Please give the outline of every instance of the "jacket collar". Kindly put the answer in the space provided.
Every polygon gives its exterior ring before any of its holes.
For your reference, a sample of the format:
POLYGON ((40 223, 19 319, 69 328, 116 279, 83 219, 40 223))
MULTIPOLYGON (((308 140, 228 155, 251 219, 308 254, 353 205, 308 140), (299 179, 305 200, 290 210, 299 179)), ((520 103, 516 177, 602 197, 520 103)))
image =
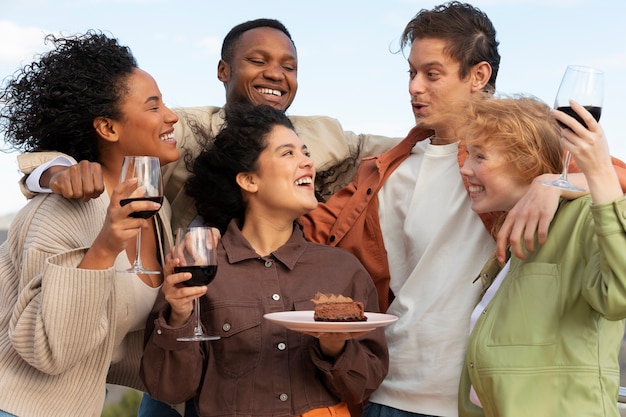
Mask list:
MULTIPOLYGON (((429 138, 433 135, 435 131, 418 127, 414 127, 400 143, 388 151, 374 158, 381 174, 378 190, 391 174, 409 155, 415 144, 429 138), (381 168, 386 166, 386 170, 381 168)), ((497 234, 495 228, 497 221, 504 215, 503 211, 478 214, 487 230, 495 240, 497 234)), ((463 165, 467 157, 467 149, 464 141, 460 141, 458 151, 458 160, 459 170, 463 165)), ((461 178, 469 196, 469 183, 465 177, 461 178)))
POLYGON ((233 219, 229 224, 225 233, 221 240, 225 250, 228 262, 232 264, 251 259, 265 259, 272 257, 281 263, 291 271, 306 250, 307 243, 304 238, 301 229, 294 223, 292 235, 286 243, 275 251, 268 257, 262 257, 258 255, 250 245, 241 232, 237 220, 233 219))
MULTIPOLYGON (((504 266, 505 265, 499 262, 494 254, 486 263, 483 267, 479 274, 474 280, 473 283, 481 279, 482 288, 479 299, 483 297, 487 290, 492 284, 504 266)), ((510 259, 511 255, 510 249, 507 249, 505 263, 510 259)))

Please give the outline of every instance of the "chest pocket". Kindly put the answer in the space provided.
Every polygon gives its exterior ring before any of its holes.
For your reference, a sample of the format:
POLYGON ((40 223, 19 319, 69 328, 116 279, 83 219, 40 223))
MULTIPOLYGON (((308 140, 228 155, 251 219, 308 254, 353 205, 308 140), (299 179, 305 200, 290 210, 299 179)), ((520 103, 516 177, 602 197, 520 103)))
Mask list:
POLYGON ((538 263, 520 265, 519 270, 507 277, 499 289, 488 310, 491 315, 492 325, 488 342, 490 346, 524 345, 535 346, 555 344, 559 326, 559 312, 561 300, 560 284, 558 267, 554 264, 538 263))
POLYGON ((261 313, 259 305, 231 302, 227 303, 217 303, 207 308, 203 306, 201 310, 203 323, 208 334, 220 336, 220 340, 209 342, 210 354, 218 370, 225 375, 232 377, 239 377, 253 370, 259 362, 261 346, 261 313))

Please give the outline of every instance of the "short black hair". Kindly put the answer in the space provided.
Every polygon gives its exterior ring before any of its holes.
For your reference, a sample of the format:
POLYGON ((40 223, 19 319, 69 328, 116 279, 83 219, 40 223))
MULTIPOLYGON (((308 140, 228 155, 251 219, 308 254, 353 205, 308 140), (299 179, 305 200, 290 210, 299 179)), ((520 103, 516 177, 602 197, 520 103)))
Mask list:
POLYGON ((273 28, 282 32, 290 39, 295 49, 295 44, 288 29, 279 21, 275 19, 260 18, 258 19, 247 21, 237 25, 230 30, 223 41, 221 52, 221 59, 230 65, 236 45, 243 33, 256 28, 265 27, 273 28))

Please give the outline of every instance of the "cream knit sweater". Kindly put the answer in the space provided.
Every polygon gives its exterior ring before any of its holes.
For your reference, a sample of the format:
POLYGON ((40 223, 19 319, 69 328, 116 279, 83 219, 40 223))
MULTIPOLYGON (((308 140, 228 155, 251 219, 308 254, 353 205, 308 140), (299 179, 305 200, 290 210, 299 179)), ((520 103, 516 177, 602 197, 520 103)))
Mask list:
MULTIPOLYGON (((115 267, 104 270, 89 270, 75 268, 99 232, 109 203, 107 192, 98 198, 85 203, 48 194, 37 196, 22 209, 12 223, 7 241, 0 247, 0 409, 21 417, 79 417, 100 416, 103 407, 106 382, 143 389, 138 373, 143 341, 143 331, 128 332, 129 316, 133 314, 133 295, 131 279, 138 279, 133 275, 115 273, 115 267), (112 351, 120 346, 126 350, 125 358, 111 366, 112 351)), ((168 204, 164 204, 159 214, 164 223, 166 248, 171 244, 168 204)), ((117 260, 127 262, 126 253, 122 251, 117 260)))

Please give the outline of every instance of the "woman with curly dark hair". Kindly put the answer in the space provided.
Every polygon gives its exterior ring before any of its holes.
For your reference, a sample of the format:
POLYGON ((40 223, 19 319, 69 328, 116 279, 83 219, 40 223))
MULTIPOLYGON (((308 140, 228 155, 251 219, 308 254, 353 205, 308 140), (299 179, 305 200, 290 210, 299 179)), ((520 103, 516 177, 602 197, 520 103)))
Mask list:
POLYGON ((305 241, 296 219, 317 206, 314 190, 315 169, 306 147, 296 134, 290 121, 284 113, 267 105, 231 104, 226 109, 226 126, 196 159, 186 189, 195 200, 203 223, 219 228, 223 233, 218 249, 218 270, 215 278, 208 287, 187 287, 179 284, 192 276, 188 273, 171 274, 178 260, 170 260, 165 268, 166 278, 154 309, 156 320, 146 326, 147 343, 142 361, 142 376, 150 395, 172 404, 194 396, 199 415, 206 416, 349 416, 348 407, 362 403, 382 380, 387 371, 388 355, 382 328, 360 333, 298 333, 264 319, 264 313, 314 309, 312 300, 316 292, 342 294, 364 303, 366 311, 376 311, 378 304, 376 291, 368 274, 355 257, 346 251, 305 241), (220 340, 194 343, 176 341, 177 336, 191 334, 194 321, 193 300, 200 296, 202 320, 208 334, 221 336, 220 340))
POLYGON ((100 416, 103 406, 107 382, 144 389, 138 375, 145 322, 162 282, 162 275, 137 275, 115 272, 129 267, 136 251, 135 239, 142 226, 141 257, 147 267, 161 269, 162 254, 170 245, 169 207, 165 204, 154 218, 148 220, 128 217, 133 212, 160 208, 159 203, 133 202, 122 207, 119 202, 138 187, 135 179, 118 184, 124 155, 148 155, 158 157, 163 165, 179 157, 173 138, 173 126, 178 117, 163 104, 157 84, 149 74, 139 69, 130 50, 102 33, 91 31, 85 34, 67 37, 47 36, 54 48, 17 72, 0 88, 0 130, 7 142, 19 151, 56 150, 75 158, 99 163, 103 174, 105 192, 98 198, 84 203, 52 194, 39 194, 21 210, 12 223, 7 240, 0 248, 0 408, 0 416, 37 417, 100 416))

